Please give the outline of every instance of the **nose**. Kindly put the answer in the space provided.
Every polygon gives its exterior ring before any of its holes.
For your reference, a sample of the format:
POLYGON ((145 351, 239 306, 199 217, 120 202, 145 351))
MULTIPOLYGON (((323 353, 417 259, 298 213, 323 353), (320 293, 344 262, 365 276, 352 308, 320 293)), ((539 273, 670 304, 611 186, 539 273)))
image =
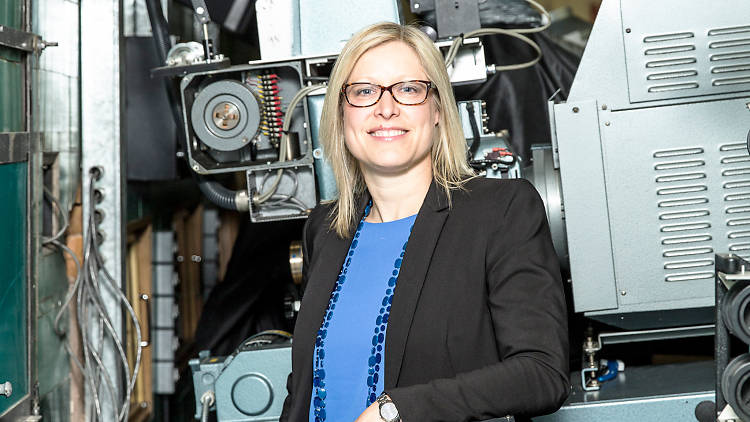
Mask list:
POLYGON ((384 118, 384 119, 388 119, 399 115, 399 104, 394 100, 392 95, 390 91, 384 91, 381 98, 374 106, 374 113, 384 118))

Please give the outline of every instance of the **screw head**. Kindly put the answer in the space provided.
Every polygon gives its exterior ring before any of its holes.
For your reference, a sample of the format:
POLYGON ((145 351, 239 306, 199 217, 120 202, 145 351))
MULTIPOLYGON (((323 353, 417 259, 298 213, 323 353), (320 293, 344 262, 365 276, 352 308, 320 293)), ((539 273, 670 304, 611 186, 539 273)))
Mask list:
POLYGON ((628 293, 624 290, 623 290, 619 293, 623 296, 624 296, 628 293))
POLYGON ((610 126, 611 123, 608 121, 609 122, 605 122, 605 126, 610 126))
POLYGON ((573 113, 578 113, 580 111, 579 107, 573 107, 572 109, 573 113))
POLYGON ((631 28, 626 28, 626 33, 631 33, 631 28))

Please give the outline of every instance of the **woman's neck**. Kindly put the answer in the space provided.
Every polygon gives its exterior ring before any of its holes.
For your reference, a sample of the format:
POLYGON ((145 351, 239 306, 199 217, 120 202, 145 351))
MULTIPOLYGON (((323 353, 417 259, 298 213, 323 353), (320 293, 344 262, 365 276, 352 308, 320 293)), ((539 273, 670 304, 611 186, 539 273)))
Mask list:
POLYGON ((363 172, 366 185, 372 197, 373 204, 366 221, 378 223, 398 220, 418 213, 432 181, 431 165, 427 170, 415 168, 408 172, 392 175, 380 175, 363 172))

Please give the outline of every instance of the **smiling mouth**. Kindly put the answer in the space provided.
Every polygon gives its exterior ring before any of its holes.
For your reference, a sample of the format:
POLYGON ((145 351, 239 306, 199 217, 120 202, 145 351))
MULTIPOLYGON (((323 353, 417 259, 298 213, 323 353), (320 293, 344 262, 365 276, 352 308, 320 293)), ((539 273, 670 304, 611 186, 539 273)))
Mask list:
POLYGON ((369 134, 376 137, 380 137, 387 138, 399 136, 404 134, 408 132, 405 130, 377 130, 375 131, 369 132, 369 134))

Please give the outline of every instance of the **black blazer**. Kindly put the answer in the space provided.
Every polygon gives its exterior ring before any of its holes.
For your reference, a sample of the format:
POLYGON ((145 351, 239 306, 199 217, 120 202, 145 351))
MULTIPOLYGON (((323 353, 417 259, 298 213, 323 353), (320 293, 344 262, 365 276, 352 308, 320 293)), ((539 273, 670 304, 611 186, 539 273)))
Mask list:
MULTIPOLYGON (((405 422, 469 421, 514 415, 518 421, 557 410, 569 393, 567 324, 566 309, 558 262, 552 244, 543 203, 532 185, 524 180, 504 180, 476 178, 467 182, 464 190, 453 190, 450 208, 443 190, 433 183, 416 218, 398 279, 386 336, 384 386, 405 422)), ((294 334, 291 373, 287 385, 289 392, 280 421, 307 422, 310 403, 314 342, 351 239, 341 239, 329 229, 329 205, 320 205, 313 210, 305 227, 303 240, 306 287, 294 334)), ((360 199, 360 218, 369 199, 367 195, 360 199)))

